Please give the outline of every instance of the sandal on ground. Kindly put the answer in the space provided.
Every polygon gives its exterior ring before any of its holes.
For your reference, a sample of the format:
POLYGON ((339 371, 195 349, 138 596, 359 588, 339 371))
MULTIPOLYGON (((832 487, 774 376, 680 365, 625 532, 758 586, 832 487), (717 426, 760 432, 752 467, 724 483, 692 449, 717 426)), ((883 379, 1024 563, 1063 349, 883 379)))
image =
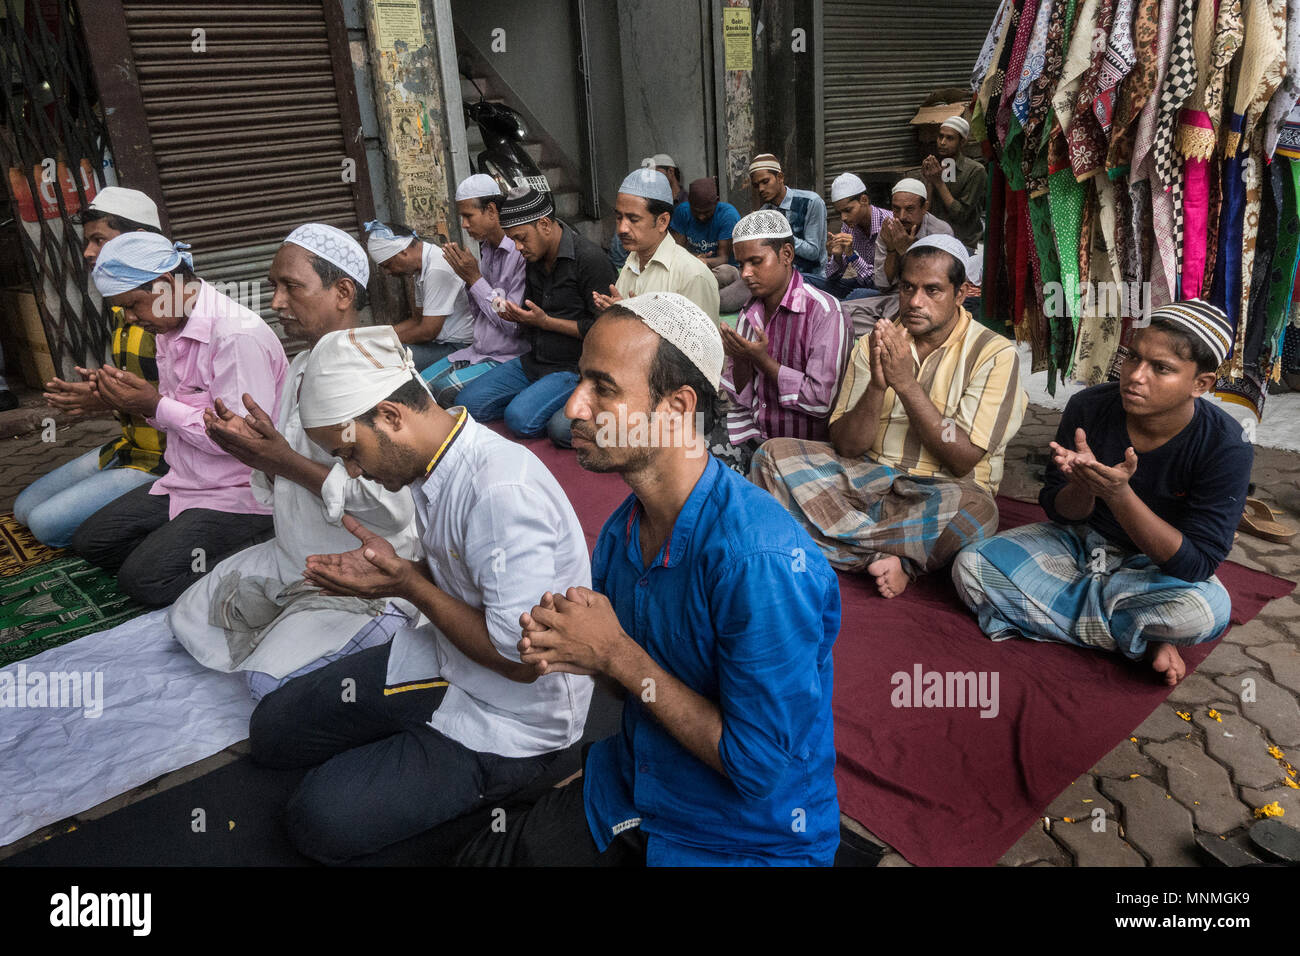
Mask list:
POLYGON ((1247 498, 1246 507, 1239 524, 1239 529, 1259 538, 1281 543, 1289 543, 1296 533, 1296 529, 1276 521, 1277 516, 1267 504, 1256 498, 1247 498))
POLYGON ((1288 825, 1277 819, 1261 820, 1250 828, 1249 834, 1251 841, 1257 846, 1272 856, 1285 862, 1293 864, 1300 864, 1300 830, 1288 825))

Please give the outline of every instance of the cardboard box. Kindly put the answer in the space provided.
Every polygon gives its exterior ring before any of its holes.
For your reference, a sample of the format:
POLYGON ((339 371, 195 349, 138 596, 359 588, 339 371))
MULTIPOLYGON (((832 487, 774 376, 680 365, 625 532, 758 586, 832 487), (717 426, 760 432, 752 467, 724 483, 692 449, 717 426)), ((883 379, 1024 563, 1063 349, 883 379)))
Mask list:
POLYGON ((39 390, 57 374, 34 294, 24 289, 6 289, 1 300, 5 314, 4 323, 8 332, 7 338, 18 350, 17 359, 25 383, 30 387, 39 390))

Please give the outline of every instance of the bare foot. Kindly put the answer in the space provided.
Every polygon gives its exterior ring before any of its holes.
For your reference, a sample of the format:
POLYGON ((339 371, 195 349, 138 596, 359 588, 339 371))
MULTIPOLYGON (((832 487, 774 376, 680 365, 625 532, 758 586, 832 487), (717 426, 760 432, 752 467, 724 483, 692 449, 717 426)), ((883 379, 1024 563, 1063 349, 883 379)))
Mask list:
POLYGON ((1172 686, 1177 684, 1186 675, 1186 666, 1176 646, 1168 643, 1153 644, 1154 652, 1152 659, 1152 666, 1155 671, 1162 675, 1166 684, 1172 686))
POLYGON ((867 572, 873 576, 878 590, 882 597, 891 598, 898 596, 905 590, 909 582, 908 576, 902 568, 900 559, 896 556, 890 555, 876 561, 867 566, 867 572))

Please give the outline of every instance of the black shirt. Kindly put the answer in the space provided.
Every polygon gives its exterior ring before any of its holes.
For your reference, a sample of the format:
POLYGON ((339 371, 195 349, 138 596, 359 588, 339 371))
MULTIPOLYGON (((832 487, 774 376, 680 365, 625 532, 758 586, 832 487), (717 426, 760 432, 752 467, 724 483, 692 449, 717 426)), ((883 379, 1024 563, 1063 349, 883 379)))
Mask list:
MULTIPOLYGON (((1232 547, 1233 535, 1243 512, 1253 460, 1253 447, 1240 423, 1205 399, 1196 399, 1194 416, 1185 428, 1161 446, 1138 455, 1137 470, 1128 483, 1139 498, 1153 513, 1183 533, 1183 543, 1177 552, 1159 567, 1164 573, 1189 581, 1208 580, 1232 547)), ((1063 413, 1055 441, 1071 451, 1075 448, 1075 428, 1083 428, 1089 446, 1100 463, 1113 466, 1123 461, 1130 442, 1118 382, 1106 382, 1072 395, 1063 413)), ((1105 503, 1098 499, 1092 514, 1081 522, 1101 534, 1107 541, 1132 553, 1138 550, 1105 503)), ((1051 462, 1038 500, 1052 520, 1069 524, 1054 508, 1056 496, 1069 479, 1051 462)))
POLYGON ((523 336, 531 348, 521 356, 522 370, 534 382, 545 375, 561 371, 576 372, 582 348, 582 340, 595 321, 596 313, 592 292, 608 295, 610 285, 616 281, 616 273, 604 250, 579 234, 565 223, 561 223, 562 237, 552 271, 548 274, 543 262, 528 262, 526 268, 525 297, 552 317, 576 320, 580 338, 530 326, 524 327, 523 336))

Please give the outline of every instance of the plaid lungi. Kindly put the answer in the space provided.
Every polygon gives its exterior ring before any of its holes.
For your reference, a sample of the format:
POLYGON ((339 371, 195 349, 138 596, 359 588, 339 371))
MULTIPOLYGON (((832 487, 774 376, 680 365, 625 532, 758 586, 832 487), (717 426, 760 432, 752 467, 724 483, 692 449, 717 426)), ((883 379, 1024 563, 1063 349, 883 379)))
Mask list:
POLYGON ((953 563, 953 578, 959 597, 976 613, 982 631, 996 641, 1019 635, 1035 640, 1060 642, 1120 652, 1130 659, 1142 659, 1149 641, 1188 645, 1213 640, 1227 627, 1231 609, 1231 598, 1216 576, 1196 583, 1164 574, 1147 555, 1122 550, 1088 527, 1041 523, 1015 528, 962 551, 953 563))
POLYGON ((849 459, 838 456, 830 444, 793 439, 774 439, 763 444, 753 457, 749 479, 772 493, 803 526, 835 568, 858 572, 885 555, 897 555, 910 579, 943 566, 964 546, 980 541, 996 531, 998 515, 994 496, 972 481, 910 476, 907 472, 863 458, 849 459))

